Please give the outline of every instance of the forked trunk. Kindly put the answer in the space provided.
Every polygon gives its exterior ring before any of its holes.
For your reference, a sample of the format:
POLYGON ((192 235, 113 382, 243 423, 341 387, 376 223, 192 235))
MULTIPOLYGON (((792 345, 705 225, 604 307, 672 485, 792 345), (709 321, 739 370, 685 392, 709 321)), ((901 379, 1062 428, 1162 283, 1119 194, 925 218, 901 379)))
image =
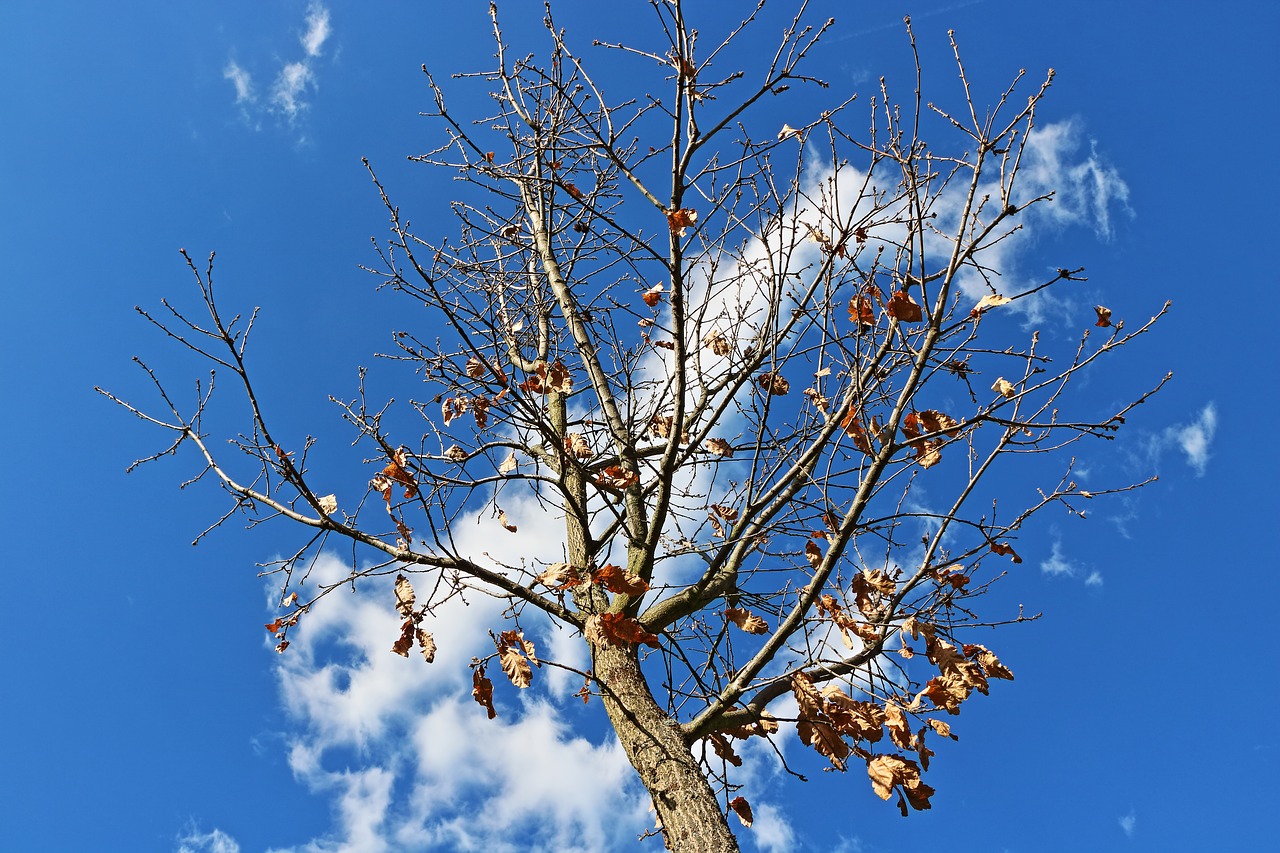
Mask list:
POLYGON ((625 752, 653 799, 667 847, 679 853, 735 853, 740 850, 715 793, 699 766, 675 721, 657 705, 641 672, 635 648, 596 647, 594 657, 595 674, 600 683, 606 710, 625 752))

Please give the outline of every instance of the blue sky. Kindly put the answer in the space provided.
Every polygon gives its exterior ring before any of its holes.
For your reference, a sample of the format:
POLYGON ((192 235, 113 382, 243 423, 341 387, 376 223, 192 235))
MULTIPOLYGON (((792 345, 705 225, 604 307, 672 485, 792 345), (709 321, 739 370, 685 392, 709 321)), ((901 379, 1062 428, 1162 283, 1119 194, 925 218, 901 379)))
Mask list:
MULTIPOLYGON (((190 305, 191 283, 177 250, 217 251, 220 299, 239 310, 262 306, 252 357, 284 431, 349 441, 327 395, 351 396, 361 366, 407 323, 431 329, 361 271, 385 217, 359 158, 367 156, 414 219, 447 233, 451 177, 404 161, 439 140, 419 65, 440 75, 482 67, 490 54, 485 4, 323 3, 304 0, 103 4, 49 0, 0 7, 0 255, 6 503, 0 718, 0 848, 50 851, 286 851, 459 849, 466 837, 515 850, 562 849, 560 833, 580 832, 592 850, 624 845, 647 826, 645 803, 599 719, 552 679, 490 724, 469 703, 464 647, 429 671, 385 653, 390 599, 340 596, 291 655, 275 656, 261 626, 271 613, 255 565, 294 544, 288 528, 220 529, 195 548, 189 543, 225 509, 224 495, 208 484, 177 488, 199 469, 189 457, 123 471, 164 440, 93 392, 95 384, 135 399, 148 390, 131 357, 144 356, 186 394, 202 371, 133 314, 168 297, 190 305)), ((880 75, 906 81, 909 58, 900 17, 911 12, 927 70, 941 91, 954 84, 945 29, 955 27, 979 98, 994 98, 1018 68, 1059 73, 1041 116, 1060 134, 1075 178, 1076 215, 1027 235, 1019 265, 1086 265, 1090 280, 1080 298, 1143 320, 1172 298, 1173 313, 1095 383, 1100 395, 1148 387, 1172 369, 1175 382, 1139 409, 1115 443, 1085 448, 1084 465, 1125 479, 1159 473, 1158 484, 1096 506, 1088 520, 1050 518, 1019 540, 1024 561, 1001 594, 1046 617, 993 639, 1018 680, 964 706, 960 742, 940 747, 930 773, 935 808, 903 820, 854 774, 790 785, 760 753, 750 763, 757 829, 741 833, 748 850, 888 853, 932 845, 956 851, 1259 849, 1271 842, 1280 742, 1268 720, 1279 697, 1269 643, 1278 585, 1265 536, 1278 522, 1270 487, 1278 469, 1268 447, 1276 360, 1267 329, 1278 308, 1275 266, 1265 261, 1277 181, 1266 155, 1274 140, 1277 12, 1272 3, 887 2, 813 2, 813 18, 839 21, 812 67, 839 93, 872 92, 880 75)), ((579 44, 647 22, 645 4, 565 2, 557 17, 579 44)), ((689 4, 705 32, 724 27, 737 3, 689 4)), ((478 632, 475 612, 456 615, 458 633, 478 632)), ((821 99, 805 94, 791 109, 821 109, 821 99)))

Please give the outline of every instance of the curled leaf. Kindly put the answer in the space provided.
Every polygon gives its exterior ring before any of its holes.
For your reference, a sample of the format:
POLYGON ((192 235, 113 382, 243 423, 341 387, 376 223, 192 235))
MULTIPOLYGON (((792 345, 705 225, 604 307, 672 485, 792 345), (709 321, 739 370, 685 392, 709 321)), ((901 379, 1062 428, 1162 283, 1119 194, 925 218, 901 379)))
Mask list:
POLYGON ((695 224, 697 220, 697 215, 696 211, 686 208, 671 210, 667 210, 666 215, 671 232, 678 237, 684 237, 687 229, 695 224))
POLYGON ((772 396, 781 396, 786 395, 789 391, 790 386, 788 381, 782 376, 775 372, 767 372, 760 375, 757 379, 758 385, 768 394, 772 396))
POLYGON ((328 515, 336 513, 338 507, 336 495, 332 494, 318 498, 318 502, 320 510, 323 514, 328 515))
POLYGON ((981 298, 971 311, 969 316, 975 318, 980 316, 988 309, 1005 305, 1013 301, 1011 298, 998 294, 987 294, 981 298))
POLYGON ((731 622, 746 633, 753 634, 766 634, 770 630, 767 622, 760 616, 753 614, 750 610, 733 607, 726 607, 724 614, 727 621, 731 622))
POLYGON ((493 720, 496 716, 496 710, 493 704, 493 688, 492 681, 485 676, 485 669, 484 665, 477 665, 473 672, 473 685, 472 696, 475 701, 486 709, 488 718, 493 720))
POLYGON ((751 807, 746 799, 742 796, 738 796, 729 802, 729 807, 739 819, 745 827, 751 827, 753 822, 753 816, 751 807))
POLYGON ((732 447, 726 440, 719 438, 711 438, 705 442, 704 447, 709 451, 717 455, 724 457, 731 457, 734 451, 732 447))
POLYGON ((1017 394, 1016 388, 1008 381, 1000 376, 993 385, 991 390, 1008 399, 1015 397, 1017 394))
POLYGON ((651 287, 642 294, 642 298, 646 305, 653 308, 659 304, 664 287, 662 283, 658 283, 651 287))
POLYGON ((901 322, 908 323, 920 322, 923 318, 922 307, 914 301, 907 291, 903 289, 895 292, 889 302, 886 309, 890 315, 901 322))
POLYGON ((610 563, 591 573, 591 582, 603 586, 611 592, 632 595, 639 595, 645 592, 650 588, 647 581, 619 566, 610 563))
POLYGON ((795 138, 799 139, 802 135, 802 131, 784 123, 783 127, 779 132, 777 136, 778 141, 782 141, 788 138, 795 138))
POLYGON ((715 355, 722 356, 726 356, 732 351, 732 347, 729 341, 724 334, 716 330, 712 330, 703 337, 702 342, 704 347, 711 350, 715 355))
POLYGON ((1097 317, 1095 324, 1098 327, 1112 327, 1111 318, 1112 313, 1110 309, 1103 306, 1099 305, 1094 307, 1097 317))

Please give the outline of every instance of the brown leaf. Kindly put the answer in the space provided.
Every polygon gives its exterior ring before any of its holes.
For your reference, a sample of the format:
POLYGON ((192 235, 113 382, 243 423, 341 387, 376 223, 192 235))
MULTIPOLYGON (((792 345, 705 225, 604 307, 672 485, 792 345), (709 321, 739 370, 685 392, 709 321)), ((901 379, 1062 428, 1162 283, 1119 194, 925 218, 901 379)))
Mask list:
POLYGON ((433 636, 428 632, 420 628, 416 632, 416 636, 421 653, 424 659, 428 663, 433 663, 437 649, 433 636))
POLYGON ((678 237, 684 237, 687 229, 695 224, 697 220, 697 215, 696 211, 686 208, 671 210, 667 210, 666 213, 670 230, 678 237))
POLYGON ((590 458, 593 454, 591 447, 582 435, 578 433, 567 433, 563 439, 565 451, 576 458, 583 459, 590 458))
POLYGON ((896 745, 903 749, 913 749, 914 741, 910 728, 910 723, 904 711, 896 705, 890 702, 884 706, 885 724, 885 729, 889 732, 890 738, 896 745))
POLYGON ((499 508, 498 513, 498 521, 501 526, 512 533, 516 533, 518 529, 517 526, 509 523, 506 513, 499 508))
POLYGON ((923 315, 921 306, 913 300, 907 291, 903 289, 895 292, 889 302, 886 309, 890 315, 901 322, 912 323, 922 321, 923 315))
POLYGON ((1017 394, 1016 388, 1008 381, 1000 376, 993 385, 991 390, 999 394, 1007 399, 1015 397, 1017 394))
POLYGON ((710 438, 704 443, 704 447, 709 451, 717 455, 724 457, 732 457, 734 451, 732 447, 726 440, 719 438, 710 438))
POLYGON ((1019 564, 1023 561, 1010 544, 1006 543, 999 543, 994 541, 990 543, 990 550, 998 555, 1009 555, 1015 564, 1019 564))
POLYGON ((463 448, 456 444, 449 447, 443 454, 444 458, 456 463, 464 462, 468 456, 467 452, 463 448))
POLYGON ((742 766, 742 760, 735 752, 732 746, 724 735, 717 733, 710 733, 707 738, 711 744, 717 756, 731 764, 738 767, 742 766))
POLYGON ((442 403, 442 414, 444 425, 449 426, 451 422, 464 414, 467 410, 468 404, 468 399, 461 397, 446 398, 442 403))
POLYGON ((748 610, 734 607, 726 607, 724 613, 726 620, 733 623, 740 629, 749 634, 766 634, 770 630, 767 622, 761 617, 748 610))
POLYGON ((519 384, 519 388, 530 393, 543 393, 556 392, 562 394, 569 394, 573 385, 568 368, 559 360, 549 366, 544 360, 539 360, 534 363, 533 369, 528 375, 525 381, 519 384))
POLYGON ((838 685, 831 684, 821 691, 824 703, 824 709, 835 727, 843 734, 857 740, 864 740, 870 743, 878 742, 882 737, 885 712, 873 703, 856 701, 842 691, 838 685))
POLYGON ((753 816, 751 807, 746 799, 742 796, 738 796, 729 802, 729 807, 739 819, 745 827, 751 827, 753 822, 753 816))
POLYGON ((480 358, 473 356, 466 361, 465 371, 467 375, 472 378, 482 378, 485 374, 486 370, 483 362, 480 358))
POLYGON ((415 605, 415 594, 411 584, 405 576, 398 574, 394 582, 394 591, 396 599, 396 608, 402 617, 412 617, 415 605))
POLYGON ((813 568, 817 568, 822 559, 822 554, 821 550, 814 541, 810 540, 806 542, 804 550, 806 559, 813 568))
POLYGON ((414 618, 407 618, 401 626, 401 633, 399 637, 392 646, 391 651, 394 653, 407 658, 409 649, 411 649, 415 638, 416 624, 414 618))
POLYGON ((503 475, 510 474, 518 469, 518 462, 516 453, 513 449, 498 467, 498 474, 503 475))
POLYGON ((609 465, 596 474, 596 482, 603 487, 619 490, 625 490, 639 481, 639 475, 635 472, 620 465, 609 465))
POLYGON ((493 686, 491 680, 485 676, 485 668, 482 664, 475 668, 473 675, 473 685, 472 696, 475 701, 487 710, 488 719, 493 719, 497 716, 493 703, 493 686))
POLYGON ((535 581, 554 590, 561 590, 580 584, 582 579, 577 568, 566 563, 561 562, 548 565, 547 569, 535 577, 535 581))
POLYGON ((406 469, 407 459, 407 451, 403 448, 399 448, 394 454, 391 461, 371 483, 371 486, 382 493, 385 500, 390 504, 391 483, 395 482, 406 486, 404 497, 411 500, 417 493, 417 484, 412 474, 406 469))
POLYGON ((515 630, 502 631, 497 641, 497 649, 502 670, 517 688, 527 688, 531 682, 532 672, 529 661, 525 656, 526 649, 532 651, 532 645, 523 639, 522 633, 515 630))
POLYGON ((642 643, 655 648, 661 647, 658 636, 649 632, 636 620, 621 613, 606 613, 589 616, 583 631, 587 641, 595 645, 608 645, 627 646, 642 643))
POLYGON ((764 737, 776 733, 779 729, 779 723, 767 712, 762 712, 761 720, 742 726, 725 729, 723 733, 735 738, 744 739, 754 736, 764 737))
POLYGON ((722 332, 713 330, 703 337, 702 342, 704 347, 711 350, 715 355, 722 356, 728 355, 732 350, 732 345, 722 332))
POLYGON ((1112 327, 1111 318, 1112 313, 1110 309, 1100 305, 1094 307, 1097 317, 1095 324, 1098 327, 1112 327))
POLYGON ((658 305, 661 300, 664 286, 661 282, 651 287, 642 294, 642 298, 646 305, 650 307, 654 307, 658 305))
POLYGON ((799 707, 799 719, 797 723, 797 734, 803 743, 810 745, 820 754, 825 756, 838 768, 843 769, 845 760, 850 752, 849 746, 834 728, 824 710, 824 699, 804 672, 795 672, 791 678, 791 686, 799 707))
POLYGON ((573 184, 569 182, 565 182, 564 186, 566 190, 574 199, 581 200, 584 196, 583 192, 573 184))
POLYGON ((937 410, 927 409, 919 413, 920 420, 927 432, 934 433, 940 432, 953 439, 959 432, 959 423, 948 415, 937 410))
POLYGON ((710 508, 716 515, 725 520, 731 522, 736 521, 739 516, 739 512, 736 508, 723 506, 718 504, 713 504, 710 508))
POLYGON ((774 372, 767 372, 762 374, 757 378, 757 382, 766 393, 772 396, 781 396, 786 395, 789 391, 790 386, 788 381, 778 373, 774 372))
POLYGON ((958 740, 958 736, 954 735, 949 724, 941 720, 930 718, 927 721, 929 725, 935 732, 941 736, 949 738, 953 740, 958 740))
POLYGON ((591 582, 603 586, 611 592, 628 594, 633 596, 642 594, 650 588, 648 582, 638 576, 627 571, 621 567, 610 563, 591 573, 591 582))
MULTIPOLYGON (((868 773, 875 791, 882 799, 888 800, 896 786, 900 788, 910 806, 917 810, 925 810, 931 807, 929 799, 934 793, 932 788, 920 781, 920 768, 915 762, 898 755, 885 754, 873 757, 868 763, 868 773)), ((900 803, 903 815, 907 814, 906 803, 900 803)))
POLYGON ((1014 674, 999 661, 998 657, 984 646, 977 644, 964 644, 963 651, 965 656, 976 660, 989 677, 1007 680, 1014 680, 1014 674))
POLYGON ((874 449, 869 435, 860 420, 859 412, 855 409, 851 408, 842 420, 841 425, 847 435, 852 438, 854 446, 865 454, 874 455, 874 449))
POLYGON ((777 135, 777 140, 782 141, 788 138, 800 138, 802 134, 801 130, 792 127, 788 124, 784 123, 782 128, 777 135))
POLYGON ((850 321, 858 324, 859 331, 865 332, 874 327, 876 318, 872 299, 865 292, 852 298, 848 307, 850 321))

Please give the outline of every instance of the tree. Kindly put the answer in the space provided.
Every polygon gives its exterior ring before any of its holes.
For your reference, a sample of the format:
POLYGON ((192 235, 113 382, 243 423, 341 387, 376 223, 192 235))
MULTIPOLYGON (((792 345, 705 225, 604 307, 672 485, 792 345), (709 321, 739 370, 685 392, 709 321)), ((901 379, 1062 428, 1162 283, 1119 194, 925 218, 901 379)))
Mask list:
POLYGON ((227 318, 215 299, 212 271, 185 254, 209 319, 174 308, 149 321, 235 379, 248 411, 235 458, 227 460, 205 433, 212 380, 193 410, 182 410, 145 363, 167 412, 159 415, 111 397, 174 438, 153 460, 191 446, 234 503, 215 526, 242 510, 254 523, 282 518, 311 532, 290 557, 269 566, 280 577, 279 652, 333 588, 306 584, 305 562, 335 537, 355 544, 348 584, 391 573, 403 625, 391 651, 434 659, 433 612, 443 601, 478 590, 504 600, 508 623, 493 634, 493 654, 472 662, 473 698, 494 717, 494 670, 525 689, 539 666, 567 666, 539 655, 531 636, 547 619, 578 632, 591 651, 581 699, 599 701, 654 804, 666 846, 680 851, 737 850, 728 811, 750 825, 750 805, 734 792, 735 740, 796 735, 839 770, 865 766, 875 793, 902 809, 928 809, 933 790, 921 776, 963 702, 1013 674, 973 631, 1035 617, 978 610, 1028 519, 1051 506, 1078 513, 1084 501, 1134 485, 1084 492, 1072 481, 1069 448, 1086 437, 1110 438, 1153 389, 1107 412, 1067 392, 1076 376, 1148 330, 1159 316, 1129 332, 1100 305, 1077 346, 1060 364, 1010 316, 1054 287, 1083 280, 1082 269, 1064 267, 1027 289, 1001 291, 990 257, 1051 194, 1018 179, 1050 76, 1020 96, 1021 72, 989 109, 975 100, 953 39, 964 99, 951 112, 924 102, 921 65, 905 107, 896 106, 884 81, 869 105, 866 139, 845 130, 854 100, 840 101, 809 121, 761 129, 756 113, 792 86, 824 86, 803 64, 832 23, 806 26, 801 7, 770 59, 745 71, 733 67, 735 41, 760 18, 763 3, 707 51, 679 1, 653 2, 659 48, 598 43, 608 60, 649 75, 636 90, 614 97, 546 12, 547 59, 511 58, 494 6, 495 68, 462 77, 483 83, 494 97, 492 113, 464 122, 428 73, 443 144, 415 160, 457 172, 459 239, 434 241, 415 231, 369 165, 390 219, 390 239, 377 245, 380 283, 434 310, 441 329, 397 331, 394 359, 415 369, 438 393, 402 411, 359 393, 340 410, 379 465, 360 501, 342 502, 308 472, 312 438, 292 444, 271 427, 271 404, 256 393, 245 348, 253 319, 227 318), (520 535, 500 503, 535 498, 564 529, 559 550, 508 566, 458 547, 450 529, 461 514, 487 506, 501 535, 520 535), (993 470, 1046 455, 1060 468, 1033 501, 1006 512, 988 489, 993 470))

